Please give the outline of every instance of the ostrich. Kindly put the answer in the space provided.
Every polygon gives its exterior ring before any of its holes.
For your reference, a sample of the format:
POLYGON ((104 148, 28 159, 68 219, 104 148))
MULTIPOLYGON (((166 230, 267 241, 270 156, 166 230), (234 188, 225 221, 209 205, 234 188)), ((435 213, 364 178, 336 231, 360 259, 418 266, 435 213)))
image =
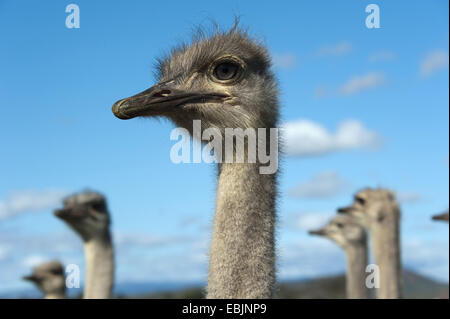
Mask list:
POLYGON ((98 193, 90 191, 86 191, 69 197, 64 200, 64 208, 55 210, 54 214, 80 235, 83 241, 84 245, 86 265, 86 273, 84 293, 83 297, 86 299, 101 299, 110 298, 114 279, 114 266, 113 247, 109 228, 110 222, 110 218, 104 196, 98 193))
POLYGON ((364 227, 370 231, 371 239, 375 262, 379 267, 379 272, 380 286, 377 290, 377 298, 386 299, 392 299, 401 298, 401 267, 400 240, 400 210, 393 193, 384 189, 372 189, 368 188, 361 191, 355 195, 353 204, 347 207, 341 208, 337 212, 352 216, 364 227))
POLYGON ((65 291, 65 277, 63 268, 62 264, 58 261, 51 261, 39 265, 34 267, 32 275, 24 276, 22 279, 33 282, 44 294, 44 299, 62 299, 66 298, 65 291))
POLYGON ((447 212, 435 215, 431 218, 434 220, 443 221, 448 223, 449 221, 449 213, 447 210, 447 212))
POLYGON ((354 219, 348 216, 342 215, 338 215, 331 220, 326 226, 321 229, 309 232, 309 234, 323 236, 329 238, 339 245, 345 252, 347 261, 346 288, 347 298, 352 299, 368 299, 368 291, 365 283, 366 279, 367 253, 367 247, 366 232, 363 227, 356 223, 354 219))
MULTIPOLYGON (((277 128, 279 114, 277 82, 272 72, 269 54, 263 44, 249 37, 246 31, 240 30, 236 25, 228 31, 217 31, 209 36, 202 35, 173 50, 170 55, 158 61, 158 84, 134 96, 117 101, 111 109, 119 119, 130 119, 136 117, 166 117, 178 126, 186 129, 193 135, 193 120, 201 120, 201 132, 210 127, 222 134, 218 138, 223 142, 225 128, 257 129, 258 142, 263 131, 268 133, 270 128, 277 128)), ((274 235, 277 187, 277 174, 260 174, 260 168, 265 166, 259 157, 255 164, 248 161, 244 163, 222 161, 217 152, 218 176, 216 206, 211 243, 208 282, 206 294, 207 298, 272 298, 275 279, 275 262, 274 235)), ((272 147, 267 141, 259 150, 259 155, 272 147)), ((234 144, 231 149, 233 158, 241 155, 234 144)), ((251 153, 246 150, 244 156, 249 157, 251 153)))

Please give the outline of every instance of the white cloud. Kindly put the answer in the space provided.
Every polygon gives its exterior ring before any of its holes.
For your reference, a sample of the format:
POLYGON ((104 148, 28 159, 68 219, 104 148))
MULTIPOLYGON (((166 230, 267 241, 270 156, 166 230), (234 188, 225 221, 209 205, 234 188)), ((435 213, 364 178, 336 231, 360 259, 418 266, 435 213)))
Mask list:
POLYGON ((418 202, 422 200, 422 195, 418 193, 414 192, 401 192, 396 194, 396 197, 399 202, 403 204, 413 204, 418 202))
POLYGON ((318 49, 316 53, 316 56, 320 57, 337 56, 341 56, 345 55, 349 53, 353 50, 351 43, 350 43, 346 41, 333 45, 329 45, 318 49))
POLYGON ((386 82, 386 78, 384 74, 379 72, 370 72, 363 75, 358 75, 351 78, 351 79, 339 88, 339 93, 345 95, 351 95, 366 90, 380 86, 386 82))
POLYGON ((304 212, 297 215, 293 224, 296 229, 307 231, 317 229, 322 227, 336 214, 332 212, 304 212))
POLYGON ((335 172, 329 171, 331 172, 323 172, 316 175, 309 180, 302 183, 290 191, 290 195, 293 197, 302 198, 318 199, 325 198, 329 198, 333 197, 337 195, 348 187, 349 183, 343 179, 335 172))
POLYGON ((381 52, 377 52, 369 56, 369 62, 373 63, 385 61, 390 61, 394 59, 395 59, 395 55, 393 52, 389 51, 379 51, 381 52))
POLYGON ((287 54, 275 54, 273 57, 273 62, 274 66, 283 69, 290 70, 292 69, 296 66, 297 62, 297 58, 295 54, 289 53, 285 53, 287 54))
POLYGON ((335 133, 331 133, 320 124, 306 119, 302 119, 285 123, 282 127, 282 135, 284 140, 286 156, 302 156, 321 155, 333 152, 351 149, 370 148, 374 149, 381 145, 381 139, 378 133, 369 130, 360 122, 356 120, 347 120, 339 124, 335 133))
POLYGON ((449 61, 449 55, 447 51, 441 50, 434 50, 436 51, 429 52, 422 61, 420 68, 420 72, 422 76, 429 76, 439 71, 448 67, 449 61))
POLYGON ((25 267, 32 268, 44 262, 48 261, 48 258, 45 257, 40 255, 33 255, 25 258, 22 262, 22 263, 25 267))
POLYGON ((16 191, 11 193, 4 199, 0 201, 0 220, 13 217, 23 213, 39 211, 52 208, 60 205, 62 199, 69 194, 67 191, 54 189, 50 189, 46 190, 36 190, 16 191))
POLYGON ((11 253, 30 254, 37 251, 44 253, 45 251, 45 255, 54 256, 64 253, 68 253, 82 251, 82 243, 78 235, 73 232, 68 230, 64 225, 60 225, 64 228, 64 231, 60 233, 51 233, 33 234, 29 235, 19 231, 5 231, 0 234, 0 242, 5 243, 10 248, 11 253))

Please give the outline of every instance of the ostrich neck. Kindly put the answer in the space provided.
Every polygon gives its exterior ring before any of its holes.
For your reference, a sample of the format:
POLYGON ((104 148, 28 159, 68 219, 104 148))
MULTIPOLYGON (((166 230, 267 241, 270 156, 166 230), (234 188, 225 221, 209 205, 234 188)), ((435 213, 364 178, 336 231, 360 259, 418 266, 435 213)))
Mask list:
POLYGON ((94 238, 84 243, 85 254, 86 258, 86 279, 84 295, 84 299, 103 299, 110 298, 114 279, 114 260, 112 243, 109 232, 103 236, 94 238))
POLYGON ((366 272, 365 272, 367 264, 367 246, 366 241, 362 241, 364 242, 354 243, 345 248, 347 262, 346 285, 346 291, 348 299, 368 299, 368 291, 366 287, 366 272))
POLYGON ((382 223, 376 223, 371 227, 372 237, 372 242, 375 261, 378 266, 380 271, 379 276, 380 282, 380 286, 377 290, 377 298, 386 299, 395 299, 401 297, 401 265, 400 256, 399 223, 398 218, 392 218, 392 220, 386 220, 382 223))
POLYGON ((271 298, 275 279, 274 248, 275 203, 276 187, 276 174, 268 175, 260 174, 258 164, 251 164, 223 163, 219 167, 216 208, 210 254, 210 264, 207 293, 207 298, 271 298))
POLYGON ((64 292, 60 292, 62 293, 53 293, 45 294, 44 298, 47 299, 65 299, 66 297, 64 292))

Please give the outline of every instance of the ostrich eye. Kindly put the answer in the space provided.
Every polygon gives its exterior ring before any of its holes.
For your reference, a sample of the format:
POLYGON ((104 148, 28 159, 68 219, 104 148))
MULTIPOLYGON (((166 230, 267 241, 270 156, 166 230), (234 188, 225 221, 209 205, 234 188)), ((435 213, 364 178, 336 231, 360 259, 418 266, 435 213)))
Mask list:
POLYGON ((96 203, 92 203, 91 206, 94 210, 100 211, 104 210, 104 204, 100 202, 94 202, 96 203))
POLYGON ((238 73, 239 67, 237 64, 230 62, 225 62, 216 66, 213 72, 214 77, 219 80, 221 81, 225 81, 230 80, 236 77, 238 73))
POLYGON ((354 199, 356 200, 356 202, 361 205, 364 205, 366 201, 365 200, 365 199, 358 197, 354 199))
POLYGON ((56 275, 61 275, 62 274, 61 270, 55 269, 54 269, 50 271, 51 274, 56 275))
POLYGON ((336 225, 338 228, 342 228, 345 226, 341 223, 336 223, 336 225))

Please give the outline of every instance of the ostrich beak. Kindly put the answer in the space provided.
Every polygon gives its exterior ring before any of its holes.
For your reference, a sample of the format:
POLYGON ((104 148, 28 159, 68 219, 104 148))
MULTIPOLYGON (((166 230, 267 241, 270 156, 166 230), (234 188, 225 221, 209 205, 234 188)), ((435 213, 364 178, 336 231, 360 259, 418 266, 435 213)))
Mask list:
POLYGON ((342 207, 337 209, 337 212, 340 214, 347 214, 351 213, 352 209, 352 207, 350 206, 346 207, 342 207))
POLYGON ((321 229, 317 230, 313 230, 309 231, 310 236, 311 235, 315 235, 322 236, 326 235, 326 234, 325 230, 321 229))
POLYGON ((64 220, 75 219, 83 218, 87 216, 88 212, 84 207, 80 207, 76 206, 74 207, 58 209, 54 211, 54 215, 59 218, 64 220))
POLYGON ((25 280, 34 282, 38 282, 42 279, 41 278, 33 274, 31 275, 23 276, 22 279, 25 280))
POLYGON ((112 111, 117 118, 122 119, 130 119, 139 116, 143 116, 160 115, 177 110, 179 106, 188 103, 214 101, 219 101, 229 96, 223 93, 189 92, 175 88, 174 81, 170 81, 168 82, 160 83, 142 92, 130 97, 119 100, 112 107, 112 111))
POLYGON ((449 220, 449 214, 447 211, 446 213, 435 215, 432 217, 433 220, 446 221, 448 222, 449 220))

